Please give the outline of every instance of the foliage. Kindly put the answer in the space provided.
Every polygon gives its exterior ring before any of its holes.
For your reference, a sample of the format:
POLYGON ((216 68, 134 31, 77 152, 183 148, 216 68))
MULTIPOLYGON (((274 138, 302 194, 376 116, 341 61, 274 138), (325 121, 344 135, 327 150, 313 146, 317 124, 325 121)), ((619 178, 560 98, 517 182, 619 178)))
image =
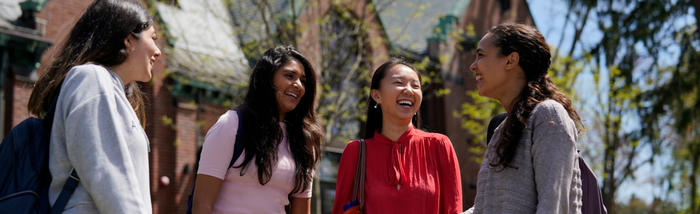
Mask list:
MULTIPOLYGON (((697 51, 700 46, 697 42, 697 24, 691 24, 684 34, 673 36, 677 29, 676 23, 685 16, 692 4, 700 5, 700 1, 681 0, 677 1, 606 0, 602 1, 568 0, 564 28, 573 30, 573 36, 562 30, 562 40, 558 41, 549 75, 558 87, 572 98, 586 125, 582 145, 599 145, 603 147, 588 147, 603 159, 599 161, 603 171, 597 175, 603 179, 602 192, 610 213, 635 211, 626 205, 617 211, 615 200, 618 185, 635 178, 637 168, 653 163, 664 147, 673 148, 674 162, 669 168, 668 176, 662 178, 668 185, 668 191, 682 190, 689 212, 694 213, 698 211, 697 183, 699 146, 696 146, 698 113, 699 77, 697 51), (660 60, 669 54, 672 46, 682 46, 678 66, 660 67, 660 60), (591 38, 582 40, 591 28, 603 37, 591 43, 591 38), (582 74, 593 77, 591 83, 581 83, 578 79, 582 74), (641 155, 640 151, 647 148, 652 151, 652 155, 641 155), (572 41, 570 46, 562 47, 565 38, 572 41), (672 181, 676 176, 685 178, 683 182, 672 181), (674 126, 665 125, 670 121, 674 126)), ((491 116, 502 111, 494 101, 480 97, 473 91, 466 94, 473 100, 462 105, 460 111, 453 114, 461 118, 463 126, 474 137, 471 144, 479 147, 472 149, 474 153, 483 153, 483 142, 486 127, 491 116)), ((658 209, 659 204, 673 206, 672 202, 664 201, 670 197, 654 196, 655 200, 649 210, 664 212, 669 209, 658 209)))
POLYGON ((496 100, 479 95, 477 90, 471 90, 464 93, 470 98, 471 98, 472 102, 466 102, 461 105, 459 112, 454 112, 453 117, 461 119, 461 126, 469 135, 473 137, 468 140, 469 146, 469 151, 472 155, 473 159, 471 160, 477 163, 481 163, 486 148, 486 144, 485 142, 488 125, 492 117, 505 111, 501 105, 496 100))
MULTIPOLYGON (((635 172, 639 167, 654 163, 654 158, 662 153, 661 149, 669 142, 658 140, 660 133, 669 133, 667 128, 656 120, 665 117, 660 114, 654 119, 648 116, 650 106, 667 105, 653 99, 641 99, 664 82, 664 78, 669 76, 667 71, 659 67, 659 59, 668 54, 667 50, 674 42, 672 35, 677 21, 688 9, 690 3, 686 1, 671 2, 658 0, 654 1, 620 1, 616 0, 598 1, 582 1, 570 0, 569 4, 572 11, 594 10, 596 28, 602 35, 601 39, 590 46, 582 48, 580 59, 587 63, 587 69, 594 77, 594 90, 597 95, 589 109, 592 114, 583 117, 592 121, 592 141, 600 141, 603 145, 603 182, 602 191, 605 203, 611 213, 617 213, 615 198, 618 186, 630 179, 635 179, 635 172), (640 152, 645 146, 652 151, 651 156, 641 156, 640 152), (586 55, 592 56, 589 61, 586 55)), ((573 20, 583 23, 589 17, 585 15, 573 20)), ((650 107, 658 110, 665 107, 650 107)), ((670 136, 679 133, 670 133, 670 136)))
POLYGON ((697 123, 700 119, 700 111, 696 110, 700 107, 700 50, 698 43, 697 25, 688 25, 678 31, 676 37, 681 49, 677 65, 661 69, 657 75, 663 77, 654 87, 643 94, 640 99, 651 104, 639 110, 648 126, 643 129, 644 135, 651 141, 656 141, 663 145, 669 145, 673 153, 674 161, 666 172, 666 177, 681 177, 680 181, 671 187, 675 190, 681 190, 683 204, 691 214, 700 211, 700 199, 698 189, 698 179, 700 160, 700 130, 697 123))
POLYGON ((674 214, 679 213, 679 211, 674 204, 667 201, 656 198, 650 203, 647 203, 634 195, 633 195, 626 204, 617 204, 618 209, 616 213, 623 214, 630 214, 647 213, 670 214, 674 214))
POLYGON ((358 137, 360 126, 364 119, 365 112, 367 108, 367 96, 369 92, 370 73, 371 68, 365 50, 367 42, 365 38, 366 26, 361 19, 355 17, 346 9, 341 6, 335 6, 320 20, 321 30, 321 75, 320 82, 322 86, 320 92, 321 96, 317 110, 322 119, 327 143, 340 145, 358 137))

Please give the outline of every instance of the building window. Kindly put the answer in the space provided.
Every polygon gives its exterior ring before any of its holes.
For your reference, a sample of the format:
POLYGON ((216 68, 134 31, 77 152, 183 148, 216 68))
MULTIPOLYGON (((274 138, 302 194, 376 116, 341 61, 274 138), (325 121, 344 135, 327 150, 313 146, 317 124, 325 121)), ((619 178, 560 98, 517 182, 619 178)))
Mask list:
POLYGON ((322 213, 331 213, 334 201, 338 168, 341 156, 342 153, 331 151, 325 151, 319 167, 321 195, 321 203, 322 213))

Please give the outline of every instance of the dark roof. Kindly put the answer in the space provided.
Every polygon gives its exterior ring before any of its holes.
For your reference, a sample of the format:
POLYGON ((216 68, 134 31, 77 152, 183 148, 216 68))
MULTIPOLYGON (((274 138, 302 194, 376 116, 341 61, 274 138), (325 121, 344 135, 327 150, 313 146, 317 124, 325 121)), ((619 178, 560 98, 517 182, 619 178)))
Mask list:
POLYGON ((388 0, 373 0, 382 23, 389 38, 393 46, 402 49, 420 52, 426 51, 427 45, 427 39, 444 38, 455 29, 449 28, 445 29, 444 27, 449 25, 454 26, 454 19, 460 20, 471 0, 443 0, 439 1, 425 0, 404 0, 400 1, 388 0))
POLYGON ((162 22, 169 45, 164 51, 168 54, 167 65, 167 70, 189 78, 195 81, 205 83, 222 90, 228 90, 233 85, 245 84, 248 80, 247 73, 249 68, 245 56, 240 48, 238 39, 232 25, 232 21, 226 8, 220 0, 178 0, 179 7, 161 3, 156 3, 157 14, 162 22))

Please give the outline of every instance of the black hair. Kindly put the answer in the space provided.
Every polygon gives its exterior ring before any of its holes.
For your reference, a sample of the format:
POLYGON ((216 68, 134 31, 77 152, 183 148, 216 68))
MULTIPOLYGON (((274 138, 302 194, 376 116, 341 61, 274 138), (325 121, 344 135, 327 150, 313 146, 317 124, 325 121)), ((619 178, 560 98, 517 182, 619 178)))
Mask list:
POLYGON ((242 125, 249 127, 240 142, 244 142, 245 160, 233 168, 241 168, 241 175, 245 174, 245 170, 253 159, 258 169, 258 180, 261 185, 266 184, 271 179, 273 166, 277 160, 278 146, 282 139, 283 134, 280 125, 278 104, 275 96, 276 90, 273 83, 274 74, 283 66, 290 61, 295 60, 303 65, 306 79, 303 83, 305 92, 297 106, 285 115, 286 132, 290 150, 295 162, 295 185, 292 192, 299 192, 304 190, 313 178, 313 169, 320 158, 320 142, 323 135, 314 113, 316 90, 316 73, 308 60, 291 46, 277 46, 266 51, 257 62, 251 73, 248 90, 244 103, 239 109, 242 113, 242 125))
MULTIPOLYGON (((377 105, 376 101, 370 96, 368 98, 368 105, 366 117, 367 119, 365 123, 364 134, 364 138, 366 139, 373 138, 375 131, 381 132, 382 126, 382 111, 381 106, 377 105)), ((370 85, 370 89, 380 89, 381 80, 386 76, 386 72, 393 67, 397 65, 403 65, 408 67, 412 69, 417 75, 420 82, 421 78, 420 74, 413 65, 399 58, 392 57, 389 61, 386 62, 380 66, 374 71, 370 85)), ((416 115, 413 116, 412 123, 416 128, 420 128, 420 111, 418 111, 416 115)))
MULTIPOLYGON (((69 71, 74 66, 91 62, 109 67, 118 65, 124 62, 128 55, 124 41, 130 35, 139 40, 138 34, 152 26, 153 20, 150 14, 141 3, 135 0, 96 0, 87 9, 76 23, 53 61, 43 76, 36 82, 28 104, 29 112, 42 118, 49 108, 49 104, 69 71)), ((131 83, 125 86, 126 95, 142 124, 145 124, 145 112, 142 92, 136 83, 131 83)))

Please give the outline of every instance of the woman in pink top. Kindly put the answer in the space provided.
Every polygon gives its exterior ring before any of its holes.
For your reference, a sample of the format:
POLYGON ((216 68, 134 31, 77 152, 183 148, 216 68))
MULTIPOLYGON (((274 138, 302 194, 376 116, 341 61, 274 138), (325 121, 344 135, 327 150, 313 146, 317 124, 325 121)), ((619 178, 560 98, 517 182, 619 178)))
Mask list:
POLYGON ((322 134, 313 110, 316 87, 315 73, 308 60, 291 47, 278 46, 267 50, 258 61, 251 74, 248 91, 244 103, 235 111, 241 111, 242 123, 239 124, 238 114, 233 110, 224 113, 208 132, 202 150, 194 194, 193 213, 285 213, 284 206, 290 204, 291 213, 309 213, 313 170, 320 156, 320 142, 322 134), (237 129, 241 126, 246 128, 238 142, 243 144, 243 153, 234 163, 232 168, 228 168, 232 158, 237 129))

